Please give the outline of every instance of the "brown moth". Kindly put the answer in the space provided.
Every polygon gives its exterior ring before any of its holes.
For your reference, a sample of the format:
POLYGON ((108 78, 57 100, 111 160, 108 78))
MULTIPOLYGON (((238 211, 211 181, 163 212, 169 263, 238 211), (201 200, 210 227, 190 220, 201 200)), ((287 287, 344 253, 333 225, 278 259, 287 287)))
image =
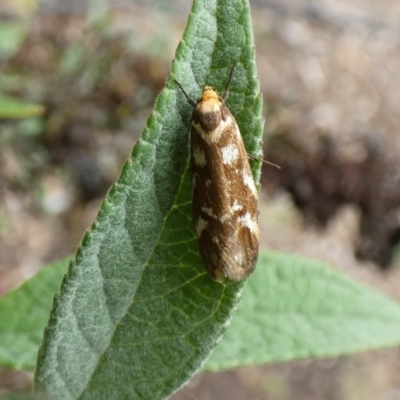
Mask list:
POLYGON ((191 121, 191 158, 193 223, 198 240, 200 253, 204 261, 207 273, 214 279, 220 281, 226 278, 235 281, 244 280, 254 270, 258 256, 259 238, 258 213, 257 203, 258 195, 251 171, 245 146, 237 124, 225 103, 233 74, 232 68, 227 90, 222 98, 211 87, 207 85, 198 101, 191 100, 180 84, 175 80, 185 96, 194 109, 191 121))

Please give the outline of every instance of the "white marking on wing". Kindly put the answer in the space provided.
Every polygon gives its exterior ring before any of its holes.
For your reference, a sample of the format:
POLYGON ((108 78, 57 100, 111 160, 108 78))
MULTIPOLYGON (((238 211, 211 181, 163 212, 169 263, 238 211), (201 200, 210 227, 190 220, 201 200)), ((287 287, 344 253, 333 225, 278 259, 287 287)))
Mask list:
POLYGON ((258 223, 252 219, 252 217, 250 213, 246 213, 245 215, 241 216, 238 218, 238 222, 244 227, 248 228, 252 234, 258 235, 259 230, 258 225, 258 223))
POLYGON ((192 189, 194 189, 196 187, 197 175, 196 173, 192 175, 192 189))
POLYGON ((207 163, 207 161, 204 152, 200 149, 196 147, 193 152, 193 154, 194 160, 197 166, 204 167, 207 163))
POLYGON ((244 254, 241 252, 239 252, 235 254, 233 258, 234 258, 234 260, 237 264, 242 265, 244 260, 244 254))
POLYGON ((255 186, 253 177, 245 171, 242 171, 242 175, 244 184, 248 187, 249 187, 252 193, 256 196, 257 196, 257 191, 255 186))
POLYGON ((202 207, 201 210, 202 211, 209 216, 213 218, 215 218, 215 216, 212 210, 212 208, 208 207, 202 207))
POLYGON ((231 217, 231 214, 229 213, 225 213, 227 214, 223 214, 219 219, 220 222, 223 223, 231 217))
POLYGON ((200 216, 195 225, 195 230, 198 237, 200 237, 204 229, 208 226, 208 222, 204 220, 203 220, 200 216))
POLYGON ((241 211, 243 208, 243 206, 241 205, 235 200, 233 205, 231 209, 232 209, 232 212, 241 211))
POLYGON ((222 155, 223 163, 227 165, 230 165, 239 158, 239 151, 235 144, 231 143, 221 149, 222 155))

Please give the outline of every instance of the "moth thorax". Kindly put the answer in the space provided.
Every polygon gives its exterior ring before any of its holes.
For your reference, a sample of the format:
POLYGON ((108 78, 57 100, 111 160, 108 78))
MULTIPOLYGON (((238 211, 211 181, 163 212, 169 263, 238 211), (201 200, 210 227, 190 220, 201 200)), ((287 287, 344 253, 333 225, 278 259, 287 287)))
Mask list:
POLYGON ((204 90, 202 96, 199 100, 196 107, 197 111, 196 115, 194 117, 195 122, 199 122, 203 129, 207 132, 212 132, 218 127, 221 122, 222 118, 221 107, 223 103, 217 94, 212 87, 207 86, 204 90))

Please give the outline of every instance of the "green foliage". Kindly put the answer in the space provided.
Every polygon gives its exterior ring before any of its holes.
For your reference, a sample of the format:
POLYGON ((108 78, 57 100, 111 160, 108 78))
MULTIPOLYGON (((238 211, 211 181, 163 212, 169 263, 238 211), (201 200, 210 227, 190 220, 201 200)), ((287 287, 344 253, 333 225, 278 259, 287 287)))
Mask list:
POLYGON ((15 290, 3 296, 0 300, 0 365, 16 369, 28 369, 33 370, 36 362, 38 347, 41 342, 43 334, 43 330, 47 322, 51 308, 52 300, 59 287, 61 280, 67 269, 67 265, 71 258, 69 258, 48 266, 15 290))
POLYGON ((239 304, 237 313, 223 339, 205 365, 205 370, 219 370, 248 365, 311 358, 331 357, 399 345, 400 305, 387 297, 374 291, 315 261, 294 255, 262 252, 256 272, 249 280, 243 292, 243 299, 239 304))
MULTIPOLYGON (((202 369, 216 371, 235 367, 272 362, 279 362, 297 359, 329 357, 398 345, 400 341, 398 329, 400 322, 400 306, 392 300, 315 261, 293 255, 261 252, 256 271, 249 279, 236 313, 228 330, 202 369)), ((34 369, 42 331, 47 321, 54 293, 58 290, 60 279, 66 271, 69 258, 44 269, 19 288, 0 299, 0 364, 13 368, 34 369), (19 314, 14 313, 16 308, 20 310, 19 314)))
POLYGON ((2 60, 10 58, 12 56, 19 50, 22 43, 25 39, 27 34, 27 29, 23 22, 12 21, 8 21, 0 20, 0 59, 2 60))
MULTIPOLYGON (((237 65, 228 105, 236 116, 249 152, 255 154, 260 153, 262 131, 261 100, 257 78, 249 6, 241 1, 196 1, 183 38, 179 46, 166 87, 160 94, 142 137, 136 145, 117 182, 110 191, 91 230, 86 234, 64 280, 59 294, 56 298, 39 356, 36 372, 36 388, 64 399, 85 398, 129 398, 154 399, 163 398, 174 391, 199 369, 224 332, 236 306, 243 283, 216 283, 206 275, 198 251, 191 220, 190 174, 186 166, 188 158, 188 128, 192 109, 172 80, 177 78, 193 97, 197 97, 205 84, 212 84, 221 92, 225 90, 232 65, 237 65)), ((258 179, 259 169, 254 166, 255 178, 258 179)))
MULTIPOLYGON (((10 58, 18 52, 27 35, 27 30, 25 25, 20 21, 0 21, 0 60, 6 60, 10 58)), ((3 118, 15 119, 39 116, 44 112, 43 106, 26 102, 7 96, 0 94, 0 119, 3 118)), ((6 74, 2 74, 0 81, 0 89, 5 89, 11 86, 11 78, 6 74)))
POLYGON ((43 106, 35 104, 28 103, 18 99, 12 98, 8 96, 4 96, 0 95, 0 118, 11 118, 15 119, 31 117, 37 116, 43 114, 44 110, 43 106))
MULTIPOLYGON (((396 345, 400 340, 399 326, 400 306, 389 299, 316 262, 295 256, 261 252, 256 271, 249 279, 239 302, 244 283, 216 283, 206 275, 198 251, 191 220, 190 174, 187 168, 188 152, 188 127, 192 110, 172 79, 177 79, 194 99, 206 83, 223 93, 232 64, 237 64, 228 104, 238 122, 249 153, 256 155, 261 151, 262 117, 248 2, 240 0, 196 0, 183 38, 178 48, 171 75, 159 97, 142 136, 101 208, 98 217, 85 237, 67 271, 68 260, 52 265, 0 300, 0 363, 11 368, 35 369, 37 349, 50 311, 50 317, 40 349, 36 369, 36 391, 52 394, 58 399, 162 399, 175 391, 200 368, 221 338, 236 308, 237 312, 229 329, 203 369, 218 370, 245 365, 314 357, 325 357, 396 345), (58 291, 51 311, 52 297, 58 291), (61 276, 66 275, 59 290, 61 276)), ((80 64, 79 50, 64 60, 66 70, 80 64)), ((259 179, 259 164, 253 163, 254 179, 259 179)))

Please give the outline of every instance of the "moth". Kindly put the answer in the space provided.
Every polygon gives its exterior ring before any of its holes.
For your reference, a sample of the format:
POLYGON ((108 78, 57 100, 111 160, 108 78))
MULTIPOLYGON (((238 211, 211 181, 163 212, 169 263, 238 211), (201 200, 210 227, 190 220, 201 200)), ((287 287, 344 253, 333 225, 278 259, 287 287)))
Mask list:
POLYGON ((247 152, 237 123, 225 103, 228 97, 234 69, 232 69, 226 91, 221 98, 211 85, 205 87, 200 98, 196 101, 190 98, 179 82, 175 81, 194 110, 191 119, 191 163, 192 185, 192 207, 194 228, 198 240, 200 253, 205 264, 206 271, 214 280, 221 281, 225 278, 235 281, 244 280, 254 271, 258 256, 259 242, 258 207, 258 193, 252 175, 247 152))

